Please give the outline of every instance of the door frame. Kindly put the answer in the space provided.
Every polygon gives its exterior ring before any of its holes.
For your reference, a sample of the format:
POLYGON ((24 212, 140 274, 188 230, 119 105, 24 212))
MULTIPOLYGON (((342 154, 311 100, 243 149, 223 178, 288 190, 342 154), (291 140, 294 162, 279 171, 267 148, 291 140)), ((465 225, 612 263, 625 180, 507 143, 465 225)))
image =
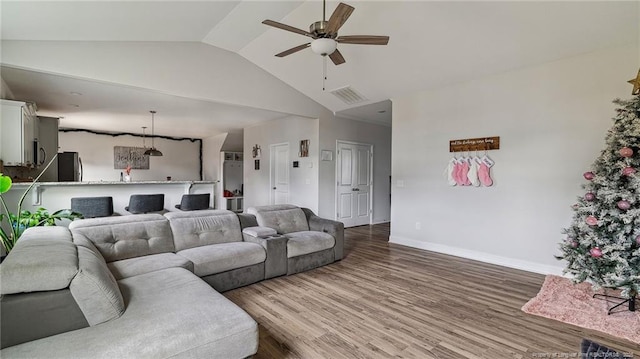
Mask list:
POLYGON ((369 157, 369 179, 370 177, 369 186, 369 224, 371 225, 373 222, 373 199, 374 181, 373 177, 374 153, 374 145, 369 143, 358 142, 346 140, 336 140, 336 152, 335 175, 335 182, 334 197, 335 201, 334 215, 334 219, 338 221, 339 190, 338 192, 339 176, 339 162, 340 160, 338 154, 340 144, 345 144, 365 146, 369 146, 371 155, 369 157))
MULTIPOLYGON (((274 204, 275 200, 275 192, 273 189, 274 185, 273 181, 274 179, 275 157, 275 153, 274 148, 278 146, 282 146, 286 145, 288 149, 288 157, 290 156, 291 147, 289 142, 283 142, 281 143, 269 144, 269 186, 268 191, 269 189, 269 204, 274 204)), ((288 176, 289 187, 290 185, 291 173, 287 170, 288 176)), ((291 158, 287 158, 286 166, 288 167, 291 158)), ((290 189, 289 192, 290 195, 290 189)))

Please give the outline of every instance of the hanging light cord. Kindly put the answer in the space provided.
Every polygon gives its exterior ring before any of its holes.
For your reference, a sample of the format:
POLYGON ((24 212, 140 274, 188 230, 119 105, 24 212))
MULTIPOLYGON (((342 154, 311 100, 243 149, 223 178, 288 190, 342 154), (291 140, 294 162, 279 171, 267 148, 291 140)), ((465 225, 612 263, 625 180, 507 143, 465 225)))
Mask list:
POLYGON ((150 146, 154 149, 155 149, 154 140, 154 133, 155 135, 154 126, 154 116, 156 112, 157 111, 150 111, 152 114, 152 146, 150 146))
POLYGON ((325 91, 325 83, 327 79, 327 56, 323 56, 323 77, 322 86, 323 91, 325 91))

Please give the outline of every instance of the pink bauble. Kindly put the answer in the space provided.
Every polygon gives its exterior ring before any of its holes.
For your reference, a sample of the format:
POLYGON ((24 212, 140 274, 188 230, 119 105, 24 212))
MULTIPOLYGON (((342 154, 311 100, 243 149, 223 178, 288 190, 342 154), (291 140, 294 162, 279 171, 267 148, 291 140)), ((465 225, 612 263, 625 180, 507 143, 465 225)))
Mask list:
POLYGON ((640 246, 640 235, 638 236, 636 236, 635 240, 636 244, 640 246))
POLYGON ((584 197, 586 201, 593 201, 596 197, 594 193, 590 192, 588 193, 586 193, 584 197))
POLYGON ((586 216, 585 222, 589 225, 594 226, 598 224, 598 219, 596 217, 592 216, 588 216, 587 218, 586 216))
POLYGON ((597 258, 601 257, 602 255, 602 251, 599 247, 595 247, 591 249, 590 248, 590 253, 592 257, 597 258))
POLYGON ((625 167, 622 172, 623 175, 628 176, 633 174, 637 171, 632 167, 625 167))
POLYGON ((631 148, 627 147, 622 147, 624 148, 620 149, 619 154, 623 157, 632 157, 633 155, 633 151, 631 148))
POLYGON ((622 200, 618 202, 617 201, 617 205, 619 209, 624 210, 628 210, 631 206, 630 202, 629 202, 626 200, 622 200))
POLYGON ((590 180, 592 180, 595 176, 593 172, 589 171, 590 172, 585 172, 583 175, 585 179, 590 180))
POLYGON ((578 246, 578 242, 576 241, 572 241, 570 244, 572 248, 577 248, 578 246))

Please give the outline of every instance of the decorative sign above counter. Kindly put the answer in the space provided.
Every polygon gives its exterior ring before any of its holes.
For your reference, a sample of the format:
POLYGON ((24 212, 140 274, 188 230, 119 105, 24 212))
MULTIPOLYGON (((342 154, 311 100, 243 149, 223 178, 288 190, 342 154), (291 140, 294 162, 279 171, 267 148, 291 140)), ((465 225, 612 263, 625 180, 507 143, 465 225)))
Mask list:
POLYGON ((499 135, 494 137, 489 137, 466 139, 450 140, 450 152, 461 152, 474 151, 497 150, 500 148, 500 139, 499 135))
POLYGON ((149 169, 149 156, 145 156, 144 154, 147 148, 141 147, 114 146, 114 169, 124 169, 128 166, 133 169, 149 169))

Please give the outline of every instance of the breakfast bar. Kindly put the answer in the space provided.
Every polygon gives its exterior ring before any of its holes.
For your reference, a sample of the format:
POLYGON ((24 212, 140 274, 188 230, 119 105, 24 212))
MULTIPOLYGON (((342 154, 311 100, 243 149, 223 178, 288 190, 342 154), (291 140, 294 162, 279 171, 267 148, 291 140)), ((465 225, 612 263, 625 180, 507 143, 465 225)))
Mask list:
MULTIPOLYGON (((70 198, 75 197, 92 197, 109 196, 113 197, 114 213, 124 215, 129 214, 124 208, 128 205, 130 195, 135 194, 150 194, 161 193, 165 195, 165 211, 177 211, 175 205, 180 203, 183 194, 198 194, 207 193, 211 194, 211 207, 214 208, 214 192, 215 181, 138 181, 132 182, 110 181, 91 181, 89 182, 48 182, 36 183, 26 197, 23 203, 22 209, 32 210, 43 207, 52 212, 65 208, 70 208, 70 198)), ((17 203, 22 195, 32 183, 14 183, 10 191, 4 195, 8 203, 17 203)))

